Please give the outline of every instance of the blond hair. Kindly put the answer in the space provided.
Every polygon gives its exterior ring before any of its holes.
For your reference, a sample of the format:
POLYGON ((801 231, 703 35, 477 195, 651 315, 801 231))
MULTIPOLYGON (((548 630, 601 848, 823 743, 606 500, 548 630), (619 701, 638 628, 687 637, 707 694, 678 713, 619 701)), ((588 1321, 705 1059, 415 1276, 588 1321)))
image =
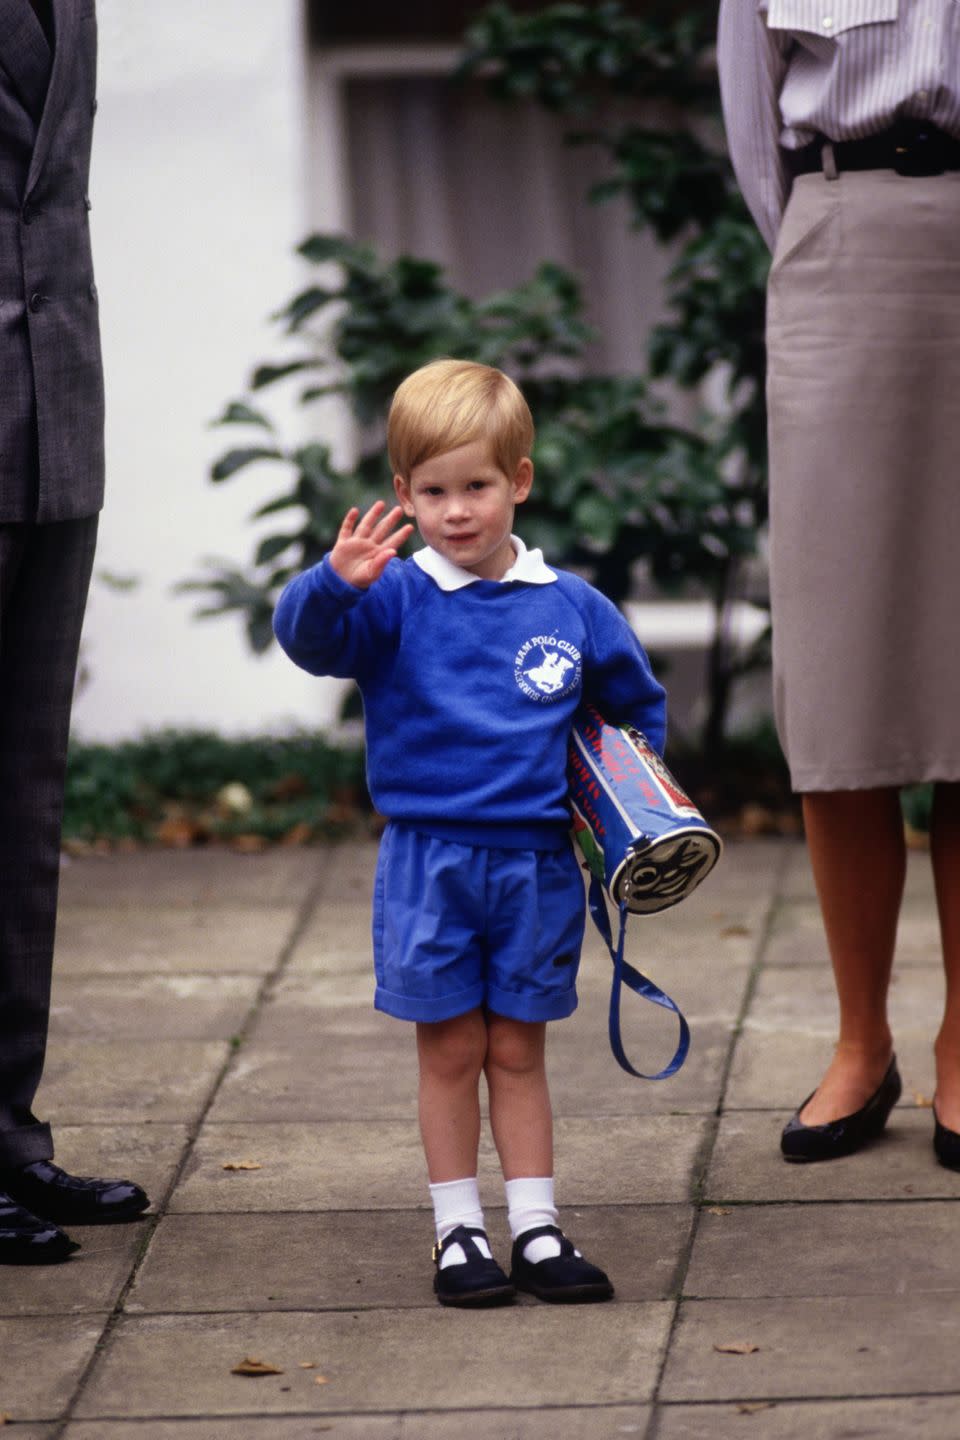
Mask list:
POLYGON ((387 441, 389 457, 394 473, 407 480, 416 465, 478 440, 488 440, 495 465, 511 477, 520 461, 531 452, 535 428, 528 405, 516 384, 500 370, 475 362, 443 358, 419 368, 402 382, 394 396, 388 418, 387 441))

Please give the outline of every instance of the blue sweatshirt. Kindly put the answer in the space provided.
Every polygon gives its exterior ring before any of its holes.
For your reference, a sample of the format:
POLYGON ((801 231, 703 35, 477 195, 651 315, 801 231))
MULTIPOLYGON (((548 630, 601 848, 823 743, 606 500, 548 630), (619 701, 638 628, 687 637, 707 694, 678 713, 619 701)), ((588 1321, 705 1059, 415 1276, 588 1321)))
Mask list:
POLYGON ((311 674, 355 678, 363 695, 366 724, 368 783, 374 804, 383 815, 428 833, 469 843, 520 848, 562 848, 569 825, 566 772, 568 740, 573 714, 587 698, 612 722, 631 722, 661 753, 665 736, 665 692, 651 672, 649 661, 617 607, 579 577, 543 566, 536 551, 523 553, 541 565, 542 582, 477 580, 429 551, 407 560, 394 559, 370 589, 357 589, 336 575, 327 558, 292 581, 280 596, 274 619, 276 638, 293 661, 311 674), (465 579, 445 588, 425 569, 424 554, 465 579))

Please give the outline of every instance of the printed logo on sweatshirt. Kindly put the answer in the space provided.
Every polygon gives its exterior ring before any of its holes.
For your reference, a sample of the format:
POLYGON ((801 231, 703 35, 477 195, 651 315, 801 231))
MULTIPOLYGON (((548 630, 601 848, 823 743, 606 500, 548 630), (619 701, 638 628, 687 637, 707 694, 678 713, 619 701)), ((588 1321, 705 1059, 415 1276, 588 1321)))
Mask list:
POLYGON ((515 680, 524 695, 537 702, 549 702, 559 700, 579 689, 581 680, 581 654, 573 644, 554 635, 537 635, 527 640, 520 648, 515 659, 515 680))

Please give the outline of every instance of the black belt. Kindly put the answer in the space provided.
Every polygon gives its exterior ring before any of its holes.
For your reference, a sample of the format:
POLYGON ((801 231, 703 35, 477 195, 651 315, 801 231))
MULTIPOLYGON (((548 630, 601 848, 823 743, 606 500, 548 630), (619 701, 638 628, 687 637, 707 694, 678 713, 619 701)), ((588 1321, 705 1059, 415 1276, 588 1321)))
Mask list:
POLYGON ((934 126, 921 122, 903 123, 888 130, 861 140, 830 142, 823 136, 797 151, 784 151, 787 166, 794 177, 823 170, 822 151, 826 144, 831 144, 837 171, 888 169, 905 176, 935 176, 950 170, 960 170, 960 142, 934 126))

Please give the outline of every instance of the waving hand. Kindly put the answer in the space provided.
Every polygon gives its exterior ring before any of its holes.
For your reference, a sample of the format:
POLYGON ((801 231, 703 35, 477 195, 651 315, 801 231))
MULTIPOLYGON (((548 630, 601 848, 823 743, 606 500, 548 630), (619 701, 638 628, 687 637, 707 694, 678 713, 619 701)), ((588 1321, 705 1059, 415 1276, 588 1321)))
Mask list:
POLYGON ((342 579, 358 588, 365 589, 372 585, 414 530, 414 525, 404 524, 397 528, 397 523, 404 513, 398 505, 384 515, 385 501, 376 501, 361 519, 358 507, 352 507, 344 518, 334 547, 329 556, 330 563, 335 571, 342 579))

